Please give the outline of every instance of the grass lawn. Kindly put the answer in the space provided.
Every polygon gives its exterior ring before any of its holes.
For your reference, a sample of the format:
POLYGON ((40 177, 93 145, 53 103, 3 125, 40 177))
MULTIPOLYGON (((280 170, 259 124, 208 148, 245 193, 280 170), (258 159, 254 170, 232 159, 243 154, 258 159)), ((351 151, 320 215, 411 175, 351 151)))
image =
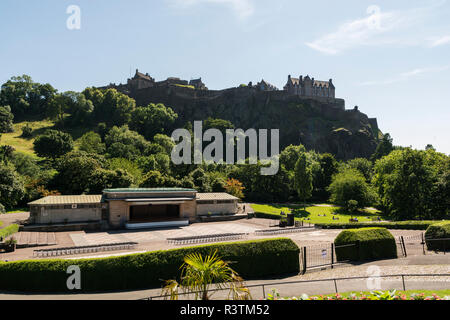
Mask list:
POLYGON ((45 120, 41 121, 20 122, 13 124, 14 132, 10 133, 5 133, 1 135, 0 145, 9 145, 15 148, 16 151, 20 152, 37 157, 34 152, 33 143, 36 137, 37 136, 45 132, 45 130, 50 129, 55 125, 52 121, 45 120), (33 130, 33 137, 29 138, 25 138, 21 137, 22 133, 22 128, 28 123, 33 130))
POLYGON ((29 212, 29 208, 27 207, 22 207, 24 208, 20 207, 22 208, 16 208, 9 210, 7 210, 5 214, 20 213, 25 212, 29 212))
MULTIPOLYGON (((381 214, 377 210, 367 209, 357 214, 352 215, 345 213, 340 207, 320 206, 307 206, 306 209, 307 213, 301 214, 301 216, 296 217, 296 220, 303 220, 310 223, 348 223, 351 218, 358 218, 359 222, 368 222, 373 220, 371 219, 377 217, 381 214), (333 220, 333 217, 337 218, 340 220, 333 220), (305 218, 309 218, 311 220, 305 220, 305 218), (337 214, 332 215, 333 211, 337 214)), ((293 208, 303 210, 303 205, 265 204, 251 204, 251 206, 255 212, 257 212, 279 216, 282 211, 286 213, 291 213, 293 208)))

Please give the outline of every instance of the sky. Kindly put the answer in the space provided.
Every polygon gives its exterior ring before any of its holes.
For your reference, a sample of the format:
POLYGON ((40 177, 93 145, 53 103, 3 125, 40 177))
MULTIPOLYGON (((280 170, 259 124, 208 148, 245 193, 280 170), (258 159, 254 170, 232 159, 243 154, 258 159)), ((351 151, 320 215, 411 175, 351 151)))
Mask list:
POLYGON ((61 92, 70 90, 82 91, 85 87, 124 83, 137 70, 149 74, 158 81, 174 76, 188 80, 200 77, 210 89, 223 89, 264 79, 282 89, 289 76, 309 75, 319 80, 333 79, 337 97, 345 99, 348 110, 358 105, 360 111, 378 119, 379 128, 393 137, 394 144, 422 149, 430 143, 439 151, 450 154, 450 2, 443 0, 407 0, 385 1, 345 0, 339 1, 265 0, 55 0, 0 0, 0 84, 15 76, 25 74, 30 75, 34 81, 51 84, 61 92))

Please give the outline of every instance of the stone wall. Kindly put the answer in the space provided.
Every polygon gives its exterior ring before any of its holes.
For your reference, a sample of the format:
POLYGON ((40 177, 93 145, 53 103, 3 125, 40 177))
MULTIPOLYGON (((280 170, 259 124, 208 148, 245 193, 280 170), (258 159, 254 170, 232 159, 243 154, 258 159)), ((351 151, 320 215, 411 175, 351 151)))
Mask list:
POLYGON ((46 206, 31 206, 30 210, 32 219, 32 223, 37 224, 47 224, 83 222, 95 222, 100 221, 102 217, 101 214, 102 210, 101 207, 93 208, 62 209, 51 209, 46 206))

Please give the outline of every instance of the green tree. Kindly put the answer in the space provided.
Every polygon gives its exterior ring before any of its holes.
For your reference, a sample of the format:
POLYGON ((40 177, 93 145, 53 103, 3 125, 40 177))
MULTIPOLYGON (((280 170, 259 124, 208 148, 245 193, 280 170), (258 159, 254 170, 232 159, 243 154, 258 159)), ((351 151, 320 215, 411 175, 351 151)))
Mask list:
POLYGON ((393 139, 391 137, 389 133, 386 133, 381 141, 378 145, 374 153, 371 157, 371 161, 374 162, 379 159, 390 154, 394 149, 393 143, 393 139))
POLYGON ((323 200, 328 200, 330 196, 329 191, 328 193, 328 188, 331 183, 333 175, 337 173, 338 165, 336 160, 333 155, 329 154, 330 153, 320 154, 318 161, 320 166, 318 173, 313 177, 313 184, 314 188, 313 192, 313 196, 318 199, 323 200))
POLYGON ((91 178, 91 182, 89 186, 89 193, 94 194, 100 194, 106 189, 123 188, 127 188, 131 186, 134 182, 134 178, 125 170, 121 169, 111 170, 100 169, 94 171, 91 178))
POLYGON ((25 193, 23 182, 21 178, 15 171, 13 167, 9 165, 5 166, 0 165, 0 203, 4 205, 7 208, 13 208, 23 197, 25 193))
POLYGON ((164 151, 167 155, 171 155, 172 151, 175 146, 175 144, 171 137, 168 136, 163 134, 156 134, 153 139, 154 143, 162 147, 164 151))
POLYGON ((145 107, 139 107, 134 110, 131 116, 131 120, 130 127, 141 134, 150 141, 157 134, 162 134, 169 133, 174 123, 178 116, 172 109, 162 104, 150 104, 145 107))
POLYGON ((51 186, 56 188, 64 194, 77 194, 90 193, 93 185, 95 190, 98 185, 95 175, 97 171, 103 169, 101 164, 106 163, 104 158, 100 156, 83 152, 71 152, 57 160, 56 165, 57 174, 52 179, 51 186))
POLYGON ((96 133, 91 131, 92 132, 88 132, 82 136, 79 140, 79 150, 82 151, 89 153, 103 154, 105 152, 106 148, 105 144, 103 143, 101 138, 99 134, 96 133))
POLYGON ((308 165, 306 155, 306 154, 302 152, 296 163, 294 171, 294 180, 295 188, 298 194, 299 198, 303 201, 304 205, 304 209, 306 210, 306 206, 305 202, 312 196, 313 185, 312 184, 312 174, 311 170, 308 165))
POLYGON ((135 159, 143 154, 150 144, 145 138, 136 132, 129 130, 127 125, 120 127, 114 126, 108 133, 105 137, 105 141, 107 149, 107 152, 111 158, 125 158, 130 160, 135 159))
POLYGON ((1 146, 0 147, 0 161, 6 165, 11 159, 15 150, 14 147, 13 147, 9 145, 3 145, 1 146))
POLYGON ((438 153, 433 150, 423 151, 414 150, 407 148, 402 150, 396 150, 376 162, 374 170, 374 184, 380 197, 381 204, 385 211, 394 219, 400 220, 409 219, 429 219, 436 218, 445 213, 437 211, 436 202, 441 202, 437 197, 437 187, 440 181, 440 177, 445 179, 446 171, 445 166, 448 156, 438 153))
POLYGON ((203 130, 205 131, 209 129, 217 129, 222 132, 222 133, 225 137, 226 131, 228 129, 235 129, 235 127, 232 122, 228 121, 229 120, 217 119, 209 117, 203 123, 203 130))
POLYGON ((42 135, 37 137, 34 143, 34 149, 37 155, 41 157, 50 158, 54 159, 59 157, 73 150, 74 146, 73 140, 70 134, 55 130, 48 130, 42 135))
POLYGON ((8 106, 0 106, 0 133, 8 133, 13 131, 13 122, 14 116, 11 112, 11 108, 8 106))
POLYGON ((46 114, 47 105, 51 99, 56 93, 57 90, 53 88, 50 84, 45 84, 35 83, 30 76, 26 75, 13 77, 2 85, 0 93, 0 105, 8 105, 11 107, 11 111, 17 120, 25 118, 27 116, 33 116, 46 114))
POLYGON ((349 207, 349 201, 356 201, 351 203, 350 203, 352 207, 364 208, 365 207, 373 204, 376 196, 364 177, 357 169, 345 169, 334 176, 329 188, 331 195, 330 201, 335 204, 348 208, 349 207))
POLYGON ((287 147, 280 153, 280 164, 282 167, 283 165, 286 170, 290 171, 294 171, 295 167, 296 164, 301 154, 306 152, 305 146, 301 145, 297 146, 291 145, 287 147))
POLYGON ((348 168, 352 168, 357 170, 362 174, 363 174, 367 182, 370 183, 371 180, 373 175, 373 166, 372 162, 364 158, 354 158, 356 159, 349 160, 346 164, 348 168))
POLYGON ((143 175, 142 171, 138 165, 138 164, 127 159, 121 158, 112 158, 114 159, 109 159, 108 164, 108 169, 111 170, 118 170, 122 169, 128 172, 133 178, 132 184, 135 186, 139 186, 142 181, 143 177, 143 175))
POLYGON ((86 88, 82 93, 87 100, 90 100, 93 106, 93 110, 92 114, 95 120, 98 122, 102 121, 110 125, 114 125, 121 126, 129 124, 133 112, 136 106, 135 100, 121 93, 114 89, 101 90, 96 88, 86 88))

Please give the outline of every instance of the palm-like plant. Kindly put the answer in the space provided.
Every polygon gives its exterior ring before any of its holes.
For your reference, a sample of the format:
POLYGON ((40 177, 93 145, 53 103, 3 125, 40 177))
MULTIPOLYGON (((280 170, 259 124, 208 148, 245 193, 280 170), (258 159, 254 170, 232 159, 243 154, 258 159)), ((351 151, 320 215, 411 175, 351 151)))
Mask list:
POLYGON ((205 257, 197 253, 190 254, 184 258, 184 263, 181 267, 182 271, 181 276, 181 284, 174 280, 166 281, 166 285, 163 289, 163 295, 167 295, 172 300, 178 300, 179 291, 180 289, 187 293, 195 293, 195 300, 209 300, 211 296, 209 292, 212 286, 220 290, 228 287, 230 291, 227 298, 232 297, 233 300, 247 300, 252 298, 248 289, 244 287, 243 280, 229 265, 229 263, 222 260, 217 256, 217 249, 213 254, 205 257))

